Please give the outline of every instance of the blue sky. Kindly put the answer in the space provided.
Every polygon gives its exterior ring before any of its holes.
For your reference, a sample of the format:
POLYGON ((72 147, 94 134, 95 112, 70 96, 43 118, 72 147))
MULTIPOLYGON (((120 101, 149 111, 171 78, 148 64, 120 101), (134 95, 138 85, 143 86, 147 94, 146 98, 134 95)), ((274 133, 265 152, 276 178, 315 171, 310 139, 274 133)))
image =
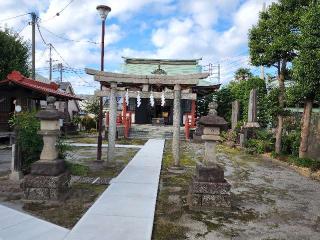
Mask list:
MULTIPOLYGON (((121 70, 122 56, 154 58, 202 58, 202 65, 221 63, 222 68, 221 79, 224 84, 231 80, 235 70, 240 67, 249 67, 258 75, 258 69, 250 66, 247 47, 247 33, 251 26, 256 23, 264 2, 270 4, 272 0, 147 0, 108 0, 104 1, 94 0, 89 1, 85 0, 18 0, 14 1, 0 0, 0 7, 2 11, 0 22, 1 27, 9 27, 20 34, 26 41, 31 39, 31 28, 27 23, 31 20, 29 15, 7 20, 2 20, 33 11, 38 14, 40 30, 46 43, 51 43, 57 51, 53 51, 54 64, 61 62, 75 70, 64 73, 64 80, 71 82, 77 93, 92 93, 98 86, 91 77, 83 73, 83 68, 88 67, 99 69, 100 53, 100 45, 87 42, 88 41, 100 42, 101 24, 99 16, 96 10, 96 5, 103 4, 110 6, 112 10, 107 19, 106 33, 105 70, 117 72, 121 70), (56 12, 60 12, 60 16, 55 16, 56 12)), ((48 64, 49 52, 37 31, 36 38, 36 70, 43 75, 48 76, 48 64)), ((56 72, 53 77, 58 77, 56 72)))

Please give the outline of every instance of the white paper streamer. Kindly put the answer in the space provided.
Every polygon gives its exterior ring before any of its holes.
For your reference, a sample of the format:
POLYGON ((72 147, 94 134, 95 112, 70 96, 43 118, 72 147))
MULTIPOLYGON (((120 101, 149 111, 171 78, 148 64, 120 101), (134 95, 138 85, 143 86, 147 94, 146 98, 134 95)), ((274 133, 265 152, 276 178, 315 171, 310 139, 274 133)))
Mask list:
POLYGON ((125 95, 125 98, 127 106, 129 106, 129 93, 128 88, 125 95))
POLYGON ((138 90, 137 101, 137 107, 139 108, 141 104, 140 90, 139 92, 138 90))
POLYGON ((161 106, 164 107, 165 103, 165 97, 164 92, 162 92, 161 99, 161 106))
POLYGON ((153 92, 151 92, 150 99, 150 103, 151 107, 154 107, 155 102, 154 99, 153 92))

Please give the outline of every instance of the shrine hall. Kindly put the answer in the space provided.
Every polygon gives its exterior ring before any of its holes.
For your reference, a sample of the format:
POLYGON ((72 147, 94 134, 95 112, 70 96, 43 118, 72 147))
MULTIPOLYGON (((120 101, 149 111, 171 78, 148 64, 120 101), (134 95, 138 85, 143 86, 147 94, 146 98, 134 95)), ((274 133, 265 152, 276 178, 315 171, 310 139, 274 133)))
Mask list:
POLYGON ((102 88, 96 91, 94 95, 108 99, 108 109, 106 118, 108 127, 108 159, 112 159, 114 155, 118 124, 118 118, 125 127, 126 136, 132 123, 138 124, 169 125, 173 125, 173 158, 178 162, 179 156, 180 134, 180 126, 187 123, 186 126, 195 127, 196 119, 196 103, 198 99, 213 92, 219 88, 220 84, 215 84, 210 81, 210 72, 203 72, 203 69, 199 63, 200 59, 177 60, 153 59, 123 58, 124 62, 121 73, 105 72, 92 69, 86 69, 86 73, 94 76, 94 80, 100 82, 102 88))
MULTIPOLYGON (((218 89, 220 85, 216 78, 213 82, 209 70, 198 64, 202 59, 156 59, 134 58, 123 57, 124 61, 122 65, 122 75, 120 74, 117 76, 128 76, 132 81, 131 83, 127 82, 118 84, 117 89, 117 111, 123 111, 123 99, 126 99, 126 112, 131 114, 132 123, 137 124, 146 124, 169 125, 173 125, 173 110, 174 106, 173 101, 174 97, 173 92, 173 85, 168 82, 163 82, 158 81, 154 84, 144 84, 134 80, 135 76, 146 76, 150 75, 168 77, 183 75, 194 75, 194 80, 201 75, 200 81, 193 84, 183 84, 183 78, 181 81, 181 103, 180 124, 184 125, 187 118, 192 122, 191 125, 195 126, 196 111, 197 107, 196 105, 197 99, 209 94, 218 89)), ((107 103, 109 94, 105 91, 102 95, 107 96, 107 103)), ((108 111, 109 104, 106 104, 108 111)), ((105 85, 104 89, 108 91, 105 85)))

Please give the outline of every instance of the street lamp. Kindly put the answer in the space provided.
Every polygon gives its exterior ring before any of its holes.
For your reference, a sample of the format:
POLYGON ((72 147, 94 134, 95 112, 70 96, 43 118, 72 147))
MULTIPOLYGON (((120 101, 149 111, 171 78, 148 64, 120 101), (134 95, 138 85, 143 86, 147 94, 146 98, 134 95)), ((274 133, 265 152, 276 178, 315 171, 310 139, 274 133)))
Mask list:
MULTIPOLYGON (((101 71, 104 71, 104 46, 105 26, 105 22, 108 15, 111 10, 111 8, 107 6, 103 5, 98 5, 96 9, 97 9, 99 13, 102 20, 102 28, 101 47, 101 71)), ((102 133, 103 105, 103 97, 100 97, 99 112, 98 132, 98 137, 97 156, 97 161, 101 161, 102 149, 102 133)), ((100 90, 102 90, 102 85, 100 82, 100 90)))

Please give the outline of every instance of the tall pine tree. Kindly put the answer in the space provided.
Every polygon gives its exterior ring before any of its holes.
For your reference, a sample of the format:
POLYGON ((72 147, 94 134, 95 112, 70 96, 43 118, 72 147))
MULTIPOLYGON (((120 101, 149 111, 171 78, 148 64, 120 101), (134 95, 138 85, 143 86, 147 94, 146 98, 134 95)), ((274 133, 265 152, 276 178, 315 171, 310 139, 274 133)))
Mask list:
POLYGON ((314 3, 310 8, 306 9, 300 20, 300 24, 298 53, 298 57, 293 62, 293 75, 296 82, 295 88, 304 102, 304 109, 301 133, 301 139, 299 151, 299 157, 301 158, 305 157, 308 149, 308 141, 310 129, 310 123, 313 104, 316 97, 320 95, 320 23, 320 3, 314 3))
POLYGON ((249 46, 251 61, 253 65, 258 66, 262 65, 268 67, 275 67, 278 71, 279 94, 278 98, 280 110, 277 114, 277 125, 275 151, 280 154, 281 150, 281 142, 283 127, 283 116, 285 104, 285 79, 288 78, 288 64, 296 57, 297 39, 300 15, 303 8, 309 4, 309 0, 281 0, 277 3, 273 3, 266 11, 261 13, 258 22, 249 32, 249 46))

